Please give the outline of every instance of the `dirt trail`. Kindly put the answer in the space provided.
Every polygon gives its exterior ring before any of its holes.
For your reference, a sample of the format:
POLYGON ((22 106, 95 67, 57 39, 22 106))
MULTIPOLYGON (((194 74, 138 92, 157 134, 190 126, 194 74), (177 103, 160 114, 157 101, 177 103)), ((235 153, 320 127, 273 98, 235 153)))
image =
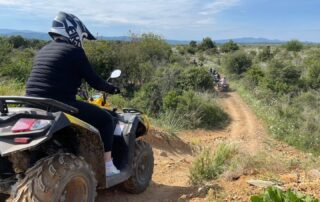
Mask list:
POLYGON ((255 153, 264 147, 262 145, 263 139, 267 137, 266 132, 261 124, 253 113, 250 109, 242 100, 238 94, 234 92, 229 93, 224 95, 222 104, 224 108, 231 118, 231 123, 227 130, 229 136, 227 137, 234 141, 232 142, 237 142, 241 144, 241 148, 245 148, 249 153, 255 153))
MULTIPOLYGON (((198 130, 181 132, 177 138, 169 139, 166 134, 156 130, 152 130, 150 135, 146 140, 152 144, 155 158, 155 165, 153 177, 150 187, 144 193, 137 195, 128 194, 118 189, 107 190, 99 192, 97 202, 108 201, 128 201, 132 202, 149 201, 205 201, 205 197, 198 194, 198 188, 190 186, 188 180, 189 168, 195 156, 192 151, 193 145, 204 145, 213 147, 222 141, 229 141, 238 145, 244 151, 251 154, 257 153, 261 151, 273 152, 277 155, 282 155, 283 159, 289 156, 297 156, 297 158, 305 158, 302 153, 286 145, 273 140, 267 136, 266 130, 246 104, 242 100, 236 92, 230 92, 222 95, 221 104, 231 119, 229 126, 222 130, 212 131, 198 130)), ((248 201, 249 196, 253 193, 259 193, 261 189, 250 187, 245 180, 255 177, 254 173, 251 175, 242 176, 236 181, 230 182, 222 179, 215 182, 228 194, 225 201, 248 201)), ((293 183, 296 174, 284 173, 285 177, 290 178, 287 183, 293 183)))

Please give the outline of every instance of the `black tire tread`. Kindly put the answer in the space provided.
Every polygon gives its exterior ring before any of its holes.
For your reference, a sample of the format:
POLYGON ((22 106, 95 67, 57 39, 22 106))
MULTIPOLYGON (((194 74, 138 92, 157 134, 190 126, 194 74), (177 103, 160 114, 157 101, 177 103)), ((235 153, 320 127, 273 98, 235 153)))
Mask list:
POLYGON ((91 182, 94 187, 94 198, 96 195, 96 191, 95 189, 97 184, 94 173, 90 167, 85 161, 82 157, 77 157, 72 154, 68 153, 61 153, 63 154, 58 154, 44 158, 38 161, 34 166, 27 170, 23 179, 18 181, 15 186, 17 186, 13 189, 12 196, 13 202, 38 202, 51 200, 63 176, 69 172, 79 171, 83 170, 91 176, 91 182))
MULTIPOLYGON (((140 185, 138 181, 137 180, 136 175, 135 177, 136 172, 133 172, 133 174, 127 181, 123 183, 123 187, 125 190, 126 191, 133 194, 137 194, 141 193, 146 190, 146 189, 149 185, 149 183, 151 180, 153 172, 153 166, 152 165, 151 171, 150 179, 149 179, 148 183, 144 185, 140 185)), ((135 149, 133 162, 132 169, 138 168, 137 167, 137 161, 142 151, 143 152, 148 152, 152 161, 152 164, 153 165, 154 160, 152 147, 149 144, 142 140, 137 140, 135 144, 135 149)))

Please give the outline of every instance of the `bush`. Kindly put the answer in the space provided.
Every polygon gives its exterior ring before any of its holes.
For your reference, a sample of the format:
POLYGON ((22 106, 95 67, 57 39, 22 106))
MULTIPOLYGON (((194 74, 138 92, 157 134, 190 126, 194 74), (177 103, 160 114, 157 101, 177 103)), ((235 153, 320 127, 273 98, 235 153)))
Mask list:
POLYGON ((319 202, 319 200, 314 198, 310 196, 305 196, 299 193, 295 192, 291 190, 285 191, 283 191, 277 188, 273 187, 269 187, 264 193, 260 195, 256 195, 251 197, 251 202, 290 202, 319 202))
POLYGON ((164 60, 168 60, 172 52, 171 53, 171 48, 169 44, 161 37, 157 35, 152 33, 147 33, 149 34, 142 34, 140 43, 139 44, 140 53, 142 58, 142 61, 150 61, 155 62, 164 60))
POLYGON ((16 96, 21 95, 25 95, 24 83, 15 82, 11 81, 1 81, 0 84, 0 95, 14 95, 16 96))
POLYGON ((283 94, 297 92, 301 83, 301 71, 295 67, 291 65, 288 65, 278 61, 274 61, 269 67, 264 81, 264 85, 276 93, 283 94))
POLYGON ((197 46, 197 42, 192 40, 191 42, 190 40, 189 46, 193 48, 196 48, 197 46))
POLYGON ((212 40, 210 37, 206 37, 206 39, 205 37, 199 45, 198 48, 203 51, 209 51, 211 53, 216 53, 217 49, 216 45, 212 40))
POLYGON ((258 56, 259 60, 264 61, 266 61, 272 58, 273 56, 273 54, 271 52, 270 46, 265 46, 259 54, 258 56))
POLYGON ((262 81, 264 77, 264 73, 261 69, 257 67, 252 67, 254 68, 250 68, 245 74, 244 81, 246 85, 249 89, 253 89, 257 86, 258 86, 261 81, 262 81))
POLYGON ((293 51, 298 52, 302 50, 303 48, 303 43, 298 40, 292 40, 288 42, 283 46, 289 51, 293 51))
POLYGON ((225 43, 220 47, 220 51, 225 53, 232 52, 238 50, 239 50, 239 48, 238 44, 234 42, 231 40, 230 41, 225 43))
POLYGON ((108 97, 108 101, 111 103, 112 107, 115 107, 120 109, 120 110, 126 107, 129 107, 130 105, 129 103, 123 96, 119 95, 113 95, 108 97))
POLYGON ((237 51, 231 54, 230 54, 225 58, 223 66, 229 73, 236 74, 241 74, 251 67, 252 63, 252 59, 246 53, 242 51, 237 51))
POLYGON ((221 144, 219 145, 218 145, 214 153, 212 153, 210 149, 205 149, 197 156, 190 169, 190 172, 189 179, 191 183, 197 185, 209 180, 215 179, 221 174, 222 174, 225 169, 230 162, 230 161, 237 152, 237 150, 232 146, 225 144, 221 144))
POLYGON ((210 129, 222 126, 228 122, 228 115, 215 103, 214 99, 204 95, 199 95, 192 91, 185 91, 182 93, 172 91, 165 95, 163 101, 163 105, 164 111, 174 111, 177 116, 182 116, 184 120, 180 122, 183 128, 195 129, 196 128, 205 128, 210 129))
POLYGON ((28 41, 23 38, 23 37, 19 35, 17 36, 11 36, 8 38, 8 42, 13 45, 13 48, 24 48, 28 46, 28 41))
POLYGON ((12 48, 13 48, 11 44, 8 42, 6 38, 2 37, 0 37, 0 72, 1 70, 1 66, 7 63, 10 57, 10 53, 12 52, 12 48))
POLYGON ((193 55, 196 53, 196 49, 192 47, 188 47, 187 50, 187 52, 193 55))
POLYGON ((308 87, 315 89, 316 89, 320 88, 320 52, 314 52, 305 62, 306 67, 307 65, 307 70, 304 78, 306 83, 308 87))
POLYGON ((178 78, 178 80, 177 82, 179 87, 184 90, 200 90, 198 91, 212 90, 213 88, 213 82, 212 78, 204 68, 192 67, 194 68, 188 68, 184 70, 178 78))
POLYGON ((29 75, 32 67, 32 61, 34 56, 34 52, 32 50, 28 49, 24 49, 23 51, 15 52, 15 55, 11 57, 11 60, 7 62, 7 64, 2 67, 0 71, 1 75, 3 76, 7 76, 11 78, 12 79, 17 80, 23 82, 25 82, 29 75))
POLYGON ((158 115, 162 108, 162 95, 160 87, 157 82, 152 82, 143 86, 135 95, 130 104, 132 106, 151 114, 151 115, 156 116, 158 115))

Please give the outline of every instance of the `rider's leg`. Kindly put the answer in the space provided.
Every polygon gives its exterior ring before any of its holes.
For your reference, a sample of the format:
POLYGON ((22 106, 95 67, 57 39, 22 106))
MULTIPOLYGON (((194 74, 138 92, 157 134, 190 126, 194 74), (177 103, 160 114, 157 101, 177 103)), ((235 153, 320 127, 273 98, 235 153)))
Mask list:
POLYGON ((117 174, 120 172, 114 165, 112 159, 112 153, 111 153, 113 142, 114 123, 112 115, 110 115, 107 111, 88 103, 79 101, 74 101, 71 103, 67 103, 79 109, 79 113, 75 114, 75 116, 84 121, 92 125, 98 129, 100 133, 104 146, 104 158, 106 166, 107 176, 111 176, 112 175, 117 174))

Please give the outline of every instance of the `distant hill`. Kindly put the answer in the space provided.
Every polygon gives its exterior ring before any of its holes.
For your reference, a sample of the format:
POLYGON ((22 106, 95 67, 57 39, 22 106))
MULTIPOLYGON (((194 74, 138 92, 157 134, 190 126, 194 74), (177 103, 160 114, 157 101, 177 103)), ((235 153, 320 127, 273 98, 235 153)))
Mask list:
POLYGON ((0 35, 7 36, 19 35, 25 38, 30 39, 51 40, 48 34, 46 33, 37 32, 26 30, 18 30, 4 29, 0 29, 0 35))
MULTIPOLYGON (((26 30, 20 30, 4 29, 0 29, 0 35, 5 36, 21 35, 22 37, 30 39, 50 40, 50 38, 48 34, 47 33, 37 32, 26 30)), ((240 38, 236 38, 232 39, 234 42, 242 44, 279 44, 287 42, 275 39, 258 38, 250 37, 244 37, 240 38)), ((103 40, 120 41, 128 41, 131 39, 127 36, 113 36, 109 37, 103 36, 99 36, 98 38, 103 40)), ((172 45, 180 45, 189 44, 190 41, 184 40, 172 40, 168 39, 167 42, 172 45)), ((231 39, 223 39, 214 41, 218 44, 222 44, 229 41, 231 39)), ((308 43, 313 43, 311 42, 305 42, 308 43)))
MULTIPOLYGON (((279 44, 284 43, 287 41, 283 41, 275 39, 258 38, 250 37, 244 37, 240 38, 236 38, 232 39, 234 42, 242 44, 279 44)), ((224 39, 220 40, 215 40, 216 43, 221 44, 228 42, 231 39, 224 39)))

